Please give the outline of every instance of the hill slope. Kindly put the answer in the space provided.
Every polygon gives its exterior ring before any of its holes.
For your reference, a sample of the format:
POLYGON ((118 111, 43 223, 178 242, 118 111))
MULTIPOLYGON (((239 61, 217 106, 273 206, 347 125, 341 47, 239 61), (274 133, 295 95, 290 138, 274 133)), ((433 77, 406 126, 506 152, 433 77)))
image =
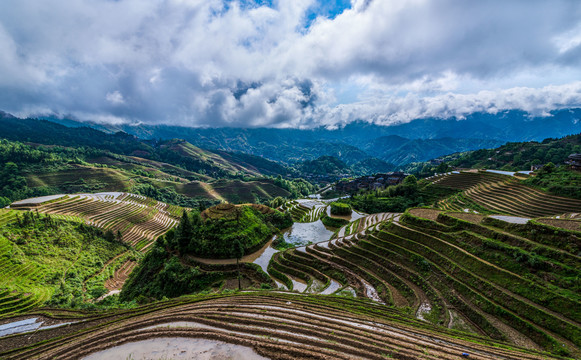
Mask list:
MULTIPOLYGON (((251 202, 269 200, 278 196, 289 197, 294 189, 292 181, 284 188, 273 180, 259 177, 252 181, 245 181, 229 178, 217 180, 207 175, 190 171, 186 169, 192 158, 179 155, 177 159, 173 159, 175 165, 134 156, 121 155, 98 149, 67 147, 33 144, 26 144, 0 139, 0 188, 3 196, 0 200, 0 205, 6 206, 11 201, 30 197, 63 193, 95 192, 102 191, 126 191, 139 193, 163 201, 190 207, 197 207, 199 203, 222 201, 241 202, 251 202)), ((210 157, 200 150, 199 161, 206 163, 222 172, 242 177, 249 173, 259 174, 259 170, 255 166, 252 171, 237 165, 217 161, 222 158, 210 157)), ((197 149, 184 142, 178 142, 179 146, 190 150, 197 149)), ((171 162, 170 155, 163 155, 171 162)), ((269 162, 261 167, 269 166, 269 162)), ((167 151, 163 148, 159 151, 167 151)))
POLYGON ((95 299, 107 291, 103 286, 108 274, 100 273, 103 264, 123 253, 127 252, 127 248, 113 237, 108 237, 100 230, 85 224, 76 218, 67 216, 65 221, 58 216, 43 215, 38 213, 0 210, 0 222, 2 226, 0 232, 0 316, 8 316, 41 306, 49 300, 52 305, 71 306, 82 303, 85 299, 95 299))
POLYGON ((460 172, 446 174, 430 179, 436 187, 440 187, 463 190, 459 194, 442 201, 438 204, 442 209, 453 210, 473 209, 478 210, 484 209, 500 213, 533 218, 537 217, 561 215, 568 213, 574 213, 581 210, 581 200, 551 195, 537 189, 527 186, 521 181, 513 177, 484 172, 460 172))
POLYGON ((108 134, 98 130, 86 127, 79 127, 71 128, 44 120, 28 119, 19 119, 3 112, 0 116, 0 133, 2 137, 9 140, 27 142, 48 145, 55 145, 71 147, 88 147, 106 150, 119 155, 133 156, 179 165, 189 171, 206 174, 216 178, 234 175, 241 173, 254 176, 263 174, 254 164, 262 164, 258 166, 268 174, 278 174, 281 166, 266 160, 247 156, 243 165, 238 163, 235 155, 225 154, 227 159, 216 153, 201 149, 182 140, 150 141, 144 141, 123 132, 108 134))

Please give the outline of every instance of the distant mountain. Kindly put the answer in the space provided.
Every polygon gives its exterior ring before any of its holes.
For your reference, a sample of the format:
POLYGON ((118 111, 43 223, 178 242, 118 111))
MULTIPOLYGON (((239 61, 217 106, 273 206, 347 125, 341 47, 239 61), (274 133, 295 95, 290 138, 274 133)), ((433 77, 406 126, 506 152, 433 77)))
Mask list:
MULTIPOLYGON (((423 161, 451 153, 494 147, 510 141, 539 141, 551 137, 560 137, 581 132, 581 109, 576 108, 553 111, 545 116, 532 116, 524 111, 514 110, 499 112, 495 114, 483 113, 472 113, 464 119, 442 119, 432 118, 415 120, 408 123, 389 126, 381 126, 362 121, 354 122, 333 130, 319 128, 303 130, 291 129, 254 128, 250 129, 230 128, 205 129, 162 125, 111 125, 87 124, 93 127, 110 132, 123 131, 143 139, 165 139, 180 138, 204 149, 242 152, 289 164, 317 159, 322 156, 334 156, 350 166, 374 158, 400 166, 412 162, 423 161)), ((61 123, 67 126, 74 126, 75 122, 67 119, 47 118, 48 120, 61 123)))
POLYGON ((369 158, 354 164, 350 166, 355 174, 366 175, 370 175, 380 173, 384 173, 396 170, 397 166, 395 165, 376 158, 369 158))
POLYGON ((394 135, 378 138, 366 145, 365 149, 368 153, 377 157, 385 161, 399 165, 407 164, 412 162, 425 161, 436 158, 442 155, 479 149, 493 148, 503 144, 503 142, 497 140, 454 138, 424 139, 415 139, 411 140, 402 138, 394 135))
POLYGON ((351 174, 352 172, 349 166, 342 161, 337 158, 333 156, 323 156, 319 158, 314 160, 306 161, 299 166, 300 170, 304 173, 314 175, 332 175, 337 176, 343 174, 351 174))
POLYGON ((581 132, 581 108, 552 111, 546 116, 531 116, 526 112, 518 110, 503 111, 496 114, 482 113, 472 113, 462 120, 454 118, 445 120, 429 118, 417 120, 404 124, 388 127, 390 135, 397 135, 410 138, 435 139, 447 137, 456 138, 487 139, 494 139, 505 142, 512 141, 541 141, 546 138, 556 138, 574 134, 581 132))

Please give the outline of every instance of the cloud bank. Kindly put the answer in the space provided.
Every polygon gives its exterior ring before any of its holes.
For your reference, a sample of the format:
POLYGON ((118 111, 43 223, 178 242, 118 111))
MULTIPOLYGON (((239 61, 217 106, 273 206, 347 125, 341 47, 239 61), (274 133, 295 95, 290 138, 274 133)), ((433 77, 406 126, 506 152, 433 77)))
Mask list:
POLYGON ((55 114, 106 123, 160 123, 191 126, 290 127, 336 126, 360 119, 387 125, 410 121, 416 118, 462 116, 475 111, 495 112, 507 109, 520 109, 539 115, 558 108, 581 107, 581 3, 574 1, 353 0, 333 9, 323 0, 228 1, 224 0, 42 0, 4 0, 0 14, 0 109, 22 115, 55 114))

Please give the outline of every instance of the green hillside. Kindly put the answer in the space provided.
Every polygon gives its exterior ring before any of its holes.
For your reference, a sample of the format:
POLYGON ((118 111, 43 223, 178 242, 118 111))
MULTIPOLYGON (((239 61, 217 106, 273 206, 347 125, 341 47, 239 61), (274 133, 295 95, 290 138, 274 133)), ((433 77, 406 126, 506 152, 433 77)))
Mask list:
POLYGON ((80 222, 59 219, 56 217, 32 212, 2 211, 0 217, 2 224, 0 231, 0 317, 38 307, 45 303, 62 306, 76 306, 90 299, 95 299, 107 292, 103 284, 115 269, 105 272, 99 272, 105 263, 120 254, 127 251, 127 247, 112 235, 80 222))
POLYGON ((246 154, 202 150, 182 140, 142 142, 128 137, 95 133, 89 143, 109 146, 104 149, 75 146, 73 137, 64 135, 61 146, 0 140, 0 202, 13 208, 0 210, 0 315, 6 323, 35 316, 50 324, 71 323, 66 326, 0 337, 0 358, 79 358, 101 349, 99 341, 115 344, 120 335, 138 339, 165 337, 201 337, 247 344, 274 358, 348 358, 454 359, 466 352, 476 359, 514 359, 577 358, 581 355, 581 261, 581 206, 579 173, 548 163, 533 176, 477 170, 450 171, 451 166, 481 166, 507 169, 564 157, 578 150, 578 136, 538 143, 508 144, 498 149, 451 155, 443 164, 423 164, 420 173, 442 169, 441 174, 421 179, 408 175, 401 184, 359 193, 341 200, 295 199, 316 192, 315 185, 293 176, 302 172, 318 177, 346 175, 358 164, 382 166, 379 162, 352 159, 351 165, 331 156, 299 163, 296 170, 246 154), (12 200, 59 193, 70 195, 16 202, 12 200), (518 150, 528 158, 508 157, 518 150), (327 211, 342 218, 327 216, 327 211))
MULTIPOLYGON (((178 205, 190 207, 197 207, 202 204, 224 201, 237 203, 267 201, 279 196, 285 197, 298 196, 299 192, 305 193, 308 189, 296 187, 293 182, 279 182, 259 175, 258 171, 253 172, 256 177, 239 179, 235 178, 215 179, 209 176, 187 170, 185 165, 178 161, 175 165, 133 156, 127 156, 96 149, 26 144, 0 139, 0 159, 3 163, 0 167, 0 187, 4 200, 0 199, 0 205, 29 197, 65 193, 99 192, 108 191, 126 191, 140 194, 178 205)), ((247 174, 251 172, 239 166, 219 164, 216 157, 202 157, 198 160, 224 168, 220 171, 239 174, 247 174)), ((180 142, 183 147, 192 148, 180 142)))
POLYGON ((478 150, 462 153, 457 153, 439 157, 445 164, 435 164, 428 162, 411 163, 404 167, 406 171, 424 177, 439 173, 447 172, 451 168, 457 168, 468 169, 472 168, 481 169, 494 169, 508 171, 530 170, 532 166, 552 163, 556 165, 562 165, 569 155, 575 153, 581 153, 581 133, 560 138, 548 138, 540 142, 533 141, 525 142, 510 142, 495 148, 478 150))
MULTIPOLYGON (((175 231, 171 231, 158 241, 130 277, 123 289, 122 299, 129 300, 146 297, 161 298, 165 296, 175 296, 205 290, 217 285, 228 277, 224 272, 232 272, 232 268, 215 266, 210 271, 202 269, 191 256, 214 259, 219 258, 240 258, 244 255, 254 252, 264 245, 278 230, 292 225, 291 216, 262 205, 241 205, 221 204, 207 209, 201 212, 184 213, 181 222, 175 231)), ((255 282, 273 283, 267 275, 247 264, 245 273, 255 282)))

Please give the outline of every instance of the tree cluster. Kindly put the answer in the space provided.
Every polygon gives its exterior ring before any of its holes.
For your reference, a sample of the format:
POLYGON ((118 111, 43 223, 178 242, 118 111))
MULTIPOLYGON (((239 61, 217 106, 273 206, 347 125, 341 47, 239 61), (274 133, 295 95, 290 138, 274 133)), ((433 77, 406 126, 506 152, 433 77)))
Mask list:
POLYGON ((278 230, 293 225, 289 214, 284 214, 276 210, 269 213, 264 214, 249 206, 234 206, 226 215, 215 218, 209 218, 203 219, 199 211, 184 212, 179 225, 175 230, 167 233, 161 240, 170 251, 175 251, 181 255, 191 254, 197 256, 211 258, 236 258, 242 248, 243 255, 255 251, 267 241, 278 230))

